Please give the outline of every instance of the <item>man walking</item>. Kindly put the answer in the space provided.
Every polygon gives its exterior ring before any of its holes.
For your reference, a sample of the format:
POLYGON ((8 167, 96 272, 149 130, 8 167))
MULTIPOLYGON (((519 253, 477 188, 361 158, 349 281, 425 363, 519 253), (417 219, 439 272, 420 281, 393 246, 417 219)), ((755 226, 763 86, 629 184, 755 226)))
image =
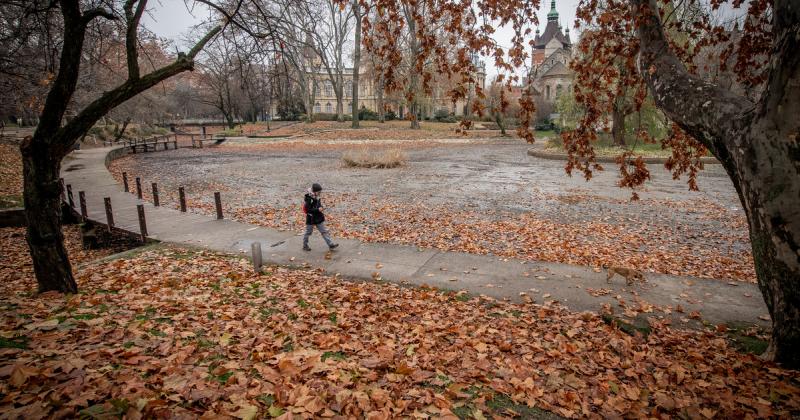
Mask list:
POLYGON ((322 211, 323 208, 321 200, 321 196, 322 186, 315 182, 305 195, 304 200, 303 209, 306 215, 306 230, 303 239, 303 250, 310 251, 311 249, 308 245, 309 238, 313 232, 314 227, 316 226, 329 248, 332 250, 339 246, 332 242, 328 231, 324 224, 325 217, 322 211))

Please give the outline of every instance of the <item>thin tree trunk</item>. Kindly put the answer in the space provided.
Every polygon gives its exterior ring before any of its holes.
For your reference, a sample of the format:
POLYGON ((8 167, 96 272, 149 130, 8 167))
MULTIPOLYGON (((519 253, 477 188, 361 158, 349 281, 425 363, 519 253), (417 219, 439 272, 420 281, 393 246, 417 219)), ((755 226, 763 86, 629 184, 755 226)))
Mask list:
POLYGON ((131 120, 130 118, 126 118, 121 129, 117 132, 115 136, 114 141, 115 142, 119 141, 123 136, 127 127, 131 120))
POLYGON ((384 95, 383 82, 383 78, 384 77, 380 76, 376 87, 377 91, 376 94, 377 98, 378 118, 380 123, 385 123, 385 112, 384 95))
POLYGON ((625 114, 623 109, 618 105, 616 100, 613 105, 612 116, 612 136, 614 145, 622 147, 626 146, 625 135, 625 114))
POLYGON ((353 69, 352 111, 352 128, 359 128, 359 108, 358 104, 359 100, 359 88, 361 49, 361 13, 359 0, 353 0, 353 9, 355 20, 354 48, 353 69))

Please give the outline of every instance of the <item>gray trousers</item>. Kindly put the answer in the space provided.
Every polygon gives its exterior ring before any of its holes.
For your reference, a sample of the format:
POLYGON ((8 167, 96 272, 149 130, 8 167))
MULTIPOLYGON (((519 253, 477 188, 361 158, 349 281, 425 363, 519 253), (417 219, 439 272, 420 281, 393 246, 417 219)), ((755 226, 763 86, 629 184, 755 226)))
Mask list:
POLYGON ((305 233, 303 239, 303 245, 308 247, 308 241, 313 232, 314 227, 316 226, 325 241, 329 247, 333 244, 333 242, 330 237, 329 232, 325 226, 324 222, 314 225, 306 225, 305 233))

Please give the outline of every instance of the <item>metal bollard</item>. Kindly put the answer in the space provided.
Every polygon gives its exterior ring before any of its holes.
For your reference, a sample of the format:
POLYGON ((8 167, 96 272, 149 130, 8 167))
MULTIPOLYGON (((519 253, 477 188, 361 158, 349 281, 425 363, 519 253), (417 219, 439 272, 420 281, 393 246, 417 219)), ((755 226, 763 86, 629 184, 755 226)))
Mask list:
POLYGON ((185 192, 184 187, 179 187, 179 191, 180 211, 182 212, 186 212, 187 210, 185 192))
POLYGON ((137 208, 138 215, 141 237, 141 241, 142 239, 143 243, 148 235, 145 216, 144 207, 143 203, 136 206, 137 208))
POLYGON ((109 232, 111 232, 113 227, 114 227, 114 222, 112 208, 111 201, 110 197, 105 197, 104 200, 106 214, 107 220, 107 227, 109 232))
POLYGON ((216 211, 217 217, 218 220, 223 219, 222 205, 221 201, 221 197, 219 192, 215 192, 214 195, 216 207, 216 211))
POLYGON ((263 265, 261 246, 260 242, 253 242, 251 245, 251 250, 254 269, 255 273, 262 273, 262 263, 263 265))
POLYGON ((156 182, 152 183, 152 188, 153 202, 156 207, 160 205, 159 202, 159 196, 157 184, 156 182))

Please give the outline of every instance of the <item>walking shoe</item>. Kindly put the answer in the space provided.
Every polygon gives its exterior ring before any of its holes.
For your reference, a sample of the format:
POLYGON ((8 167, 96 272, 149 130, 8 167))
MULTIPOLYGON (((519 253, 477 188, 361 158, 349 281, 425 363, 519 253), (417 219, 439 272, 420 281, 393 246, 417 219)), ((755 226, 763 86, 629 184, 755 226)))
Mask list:
POLYGON ((331 245, 330 244, 329 249, 331 249, 332 250, 338 247, 340 245, 335 243, 331 245))
POLYGON ((311 251, 311 248, 306 245, 304 247, 303 245, 303 250, 306 251, 311 251))

